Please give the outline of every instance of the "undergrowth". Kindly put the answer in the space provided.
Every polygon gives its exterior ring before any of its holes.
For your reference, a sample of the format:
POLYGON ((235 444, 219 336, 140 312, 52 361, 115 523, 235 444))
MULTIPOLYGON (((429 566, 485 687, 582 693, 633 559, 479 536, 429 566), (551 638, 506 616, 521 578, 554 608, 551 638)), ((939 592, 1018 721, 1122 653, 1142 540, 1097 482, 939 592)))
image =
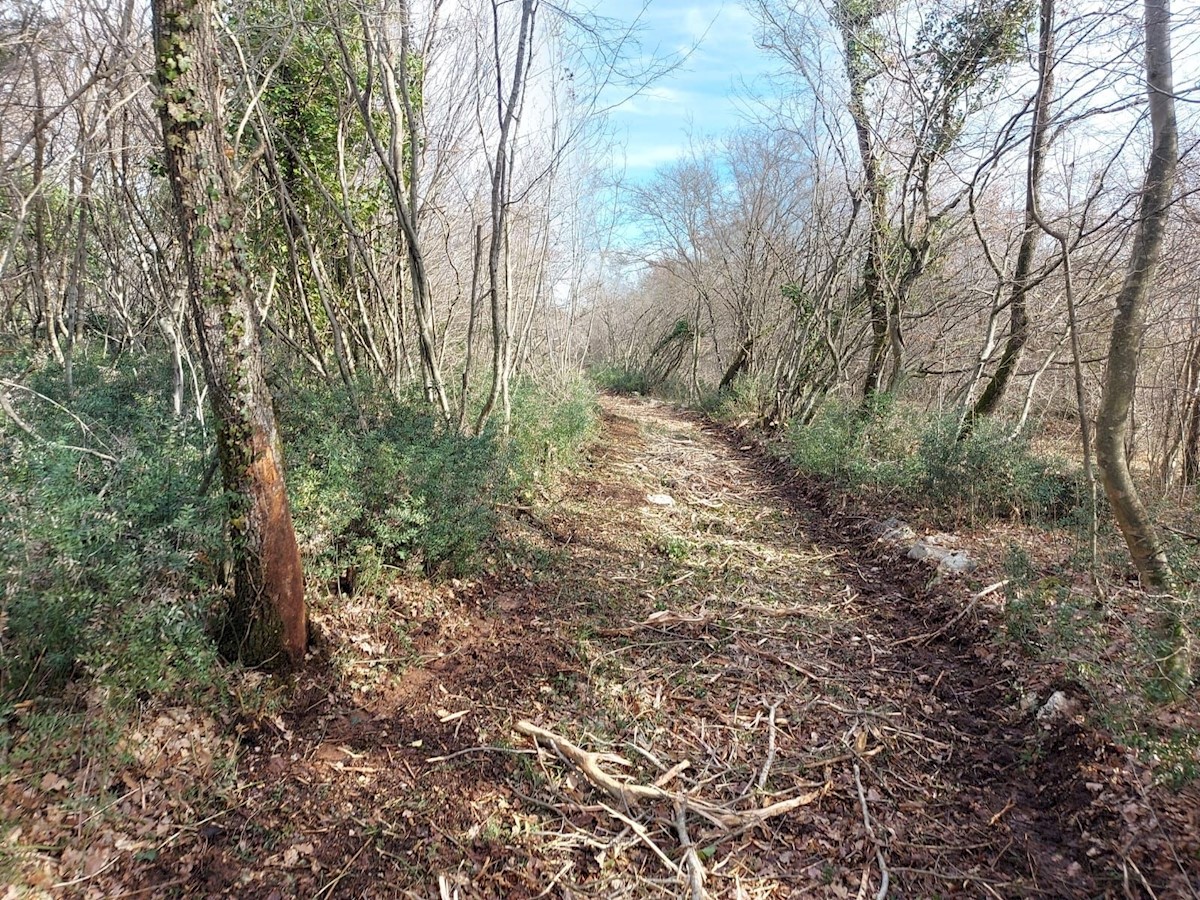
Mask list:
POLYGON ((0 615, 0 696, 8 701, 56 691, 74 677, 85 674, 111 686, 114 696, 132 698, 145 691, 174 692, 183 684, 198 686, 211 679, 212 653, 203 634, 203 611, 214 595, 212 561, 221 555, 221 497, 198 492, 207 453, 205 433, 196 421, 173 416, 166 393, 152 386, 170 383, 170 375, 147 359, 138 366, 103 366, 79 358, 75 364, 76 398, 66 398, 60 373, 52 366, 33 373, 23 382, 29 390, 12 392, 13 400, 41 437, 37 441, 5 419, 0 425, 4 438, 0 451, 0 570, 5 586, 0 615), (108 458, 82 452, 74 447, 85 445, 108 458))
POLYGON ((1087 494, 1080 475, 1062 460, 1037 456, 1023 437, 1012 437, 1002 423, 981 421, 969 436, 960 440, 957 418, 943 414, 916 415, 883 398, 867 411, 846 403, 826 403, 809 424, 789 426, 784 435, 785 454, 798 470, 849 487, 866 487, 913 497, 961 522, 1014 518, 1051 524, 1079 516, 1087 494))
POLYGON ((620 365, 607 365, 595 368, 589 372, 589 376, 599 388, 621 394, 632 394, 645 395, 650 393, 650 384, 647 375, 639 369, 632 367, 620 365))
MULTIPOLYGON (((1154 630, 1164 611, 1160 602, 1128 587, 1131 570, 1127 548, 1110 524, 1105 497, 1099 495, 1100 551, 1097 576, 1109 585, 1108 596, 1097 596, 1088 551, 1091 498, 1082 472, 1064 460, 1036 453, 1023 436, 1013 437, 1004 422, 982 421, 961 441, 956 417, 918 412, 881 396, 869 410, 848 402, 827 402, 808 424, 792 423, 781 435, 776 449, 800 471, 850 491, 867 492, 933 513, 936 519, 957 525, 988 526, 1001 521, 1032 525, 1058 549, 1048 556, 1038 552, 1037 539, 1027 547, 1012 542, 1003 556, 1005 598, 996 638, 1055 668, 1091 695, 1093 716, 1129 746, 1140 751, 1159 781, 1177 788, 1200 776, 1200 737, 1184 720, 1166 727, 1154 717, 1164 702, 1153 663, 1160 649, 1154 630)), ((723 421, 753 420, 763 393, 750 382, 716 397, 705 410, 723 421)), ((1200 550, 1174 532, 1162 532, 1181 585, 1200 584, 1200 550)), ((1200 633, 1200 605, 1192 604, 1186 614, 1188 633, 1200 633)))
MULTIPOLYGON (((204 491, 213 436, 194 416, 177 417, 171 407, 169 361, 155 356, 114 362, 79 351, 75 364, 75 391, 67 396, 60 367, 45 363, 21 373, 21 387, 9 390, 14 408, 37 436, 0 415, 0 570, 5 588, 0 600, 0 720, 27 698, 54 697, 74 683, 98 687, 113 704, 129 706, 158 695, 176 700, 200 693, 230 697, 225 673, 207 633, 208 617, 224 598, 225 547, 220 479, 204 491)), ((449 576, 472 571, 493 534, 495 506, 527 494, 553 470, 570 462, 595 425, 594 395, 580 382, 543 389, 531 383, 514 384, 513 420, 509 436, 493 427, 479 437, 462 437, 437 422, 419 396, 397 401, 381 391, 361 390, 367 400, 356 410, 343 392, 294 374, 276 397, 294 516, 309 585, 371 589, 391 567, 449 576)))

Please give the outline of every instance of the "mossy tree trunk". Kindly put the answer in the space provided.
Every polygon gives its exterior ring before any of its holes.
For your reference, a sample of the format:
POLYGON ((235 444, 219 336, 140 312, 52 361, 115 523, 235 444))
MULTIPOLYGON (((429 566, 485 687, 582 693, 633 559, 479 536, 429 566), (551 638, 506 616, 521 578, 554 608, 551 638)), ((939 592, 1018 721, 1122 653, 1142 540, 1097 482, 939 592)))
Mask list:
POLYGON ((848 108, 854 127, 863 173, 862 189, 868 211, 868 245, 861 278, 861 294, 868 308, 871 328, 871 340, 862 392, 866 402, 883 388, 883 372, 889 336, 889 312, 886 294, 885 265, 887 234, 887 190, 875 144, 867 109, 867 88, 875 66, 869 44, 872 36, 871 24, 882 9, 872 0, 840 0, 834 5, 832 14, 843 40, 843 58, 849 87, 848 108))
POLYGON ((1126 446, 1138 366, 1151 289, 1161 255, 1178 155, 1178 141, 1172 81, 1169 0, 1145 0, 1146 72, 1152 133, 1151 155, 1138 205, 1136 230, 1127 273, 1117 300, 1097 421, 1096 448, 1104 487, 1145 589, 1166 600, 1160 636, 1159 674, 1168 692, 1177 696, 1187 689, 1191 678, 1189 644, 1181 608, 1179 585, 1153 523, 1139 495, 1129 468, 1126 446))
POLYGON ((189 298, 215 418, 220 466, 229 503, 229 524, 233 558, 233 594, 219 640, 223 653, 251 665, 281 670, 302 662, 308 635, 302 571, 285 485, 280 440, 263 371, 258 319, 245 257, 245 236, 236 199, 235 175, 225 134, 218 46, 215 37, 215 0, 152 0, 159 110, 165 143, 167 169, 176 204, 189 287, 189 298))

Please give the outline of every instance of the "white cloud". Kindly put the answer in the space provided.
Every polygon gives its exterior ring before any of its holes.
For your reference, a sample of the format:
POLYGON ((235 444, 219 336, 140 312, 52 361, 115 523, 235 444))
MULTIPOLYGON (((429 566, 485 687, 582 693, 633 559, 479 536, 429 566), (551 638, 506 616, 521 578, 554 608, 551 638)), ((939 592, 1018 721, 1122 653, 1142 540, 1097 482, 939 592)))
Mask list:
MULTIPOLYGON (((690 134, 706 137, 738 126, 740 104, 734 95, 739 82, 752 82, 775 64, 755 46, 755 18, 735 0, 654 0, 641 20, 646 29, 641 39, 645 47, 673 48, 688 56, 681 66, 654 85, 617 107, 615 122, 626 145, 625 161, 634 176, 676 159, 686 152, 690 134)), ((637 14, 628 5, 635 2, 640 10, 640 0, 613 0, 606 10, 610 15, 637 14)))
POLYGON ((682 135, 678 142, 633 147, 627 148, 624 154, 625 165, 630 170, 651 170, 657 167, 677 160, 683 155, 686 149, 682 135))

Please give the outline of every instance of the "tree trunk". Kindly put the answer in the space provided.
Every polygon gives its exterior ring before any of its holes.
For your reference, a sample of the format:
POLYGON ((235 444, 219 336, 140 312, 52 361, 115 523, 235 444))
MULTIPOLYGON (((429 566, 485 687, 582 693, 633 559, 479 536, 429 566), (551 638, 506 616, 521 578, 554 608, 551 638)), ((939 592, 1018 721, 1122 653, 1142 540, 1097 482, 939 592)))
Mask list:
POLYGON ((747 335, 743 340, 733 361, 724 374, 718 386, 718 393, 723 393, 732 386, 734 382, 747 368, 754 345, 754 336, 747 335))
POLYGON ((885 292, 886 280, 884 276, 887 228, 887 193, 867 116, 866 95, 871 55, 864 44, 862 32, 869 27, 875 13, 868 3, 866 10, 844 1, 835 5, 834 18, 842 34, 844 59, 849 88, 849 110, 854 126, 863 172, 863 191, 866 197, 868 210, 868 246, 862 274, 862 293, 868 307, 871 327, 871 342, 863 388, 863 398, 868 401, 881 390, 884 366, 889 337, 889 314, 885 292))
POLYGON ((1029 333, 1029 322, 1026 300, 1030 287, 1034 255, 1040 231, 1037 214, 1041 179, 1050 135, 1050 101, 1053 94, 1054 0, 1041 0, 1038 67, 1039 75, 1027 165, 1025 217, 1012 283, 1009 305, 1010 316, 1009 333, 998 367, 965 421, 959 438, 969 434, 977 418, 990 416, 995 412, 1020 364, 1029 333))
POLYGON ((233 593, 218 641, 223 653, 251 665, 280 669, 301 663, 308 636, 302 570, 285 486, 281 447, 271 401, 263 373, 258 318, 245 261, 245 236, 235 198, 234 173, 226 140, 214 24, 217 12, 215 0, 152 0, 159 110, 188 279, 190 305, 216 421, 217 445, 224 485, 229 501, 229 521, 233 558, 233 593))
POLYGON ((499 18, 499 2, 492 1, 492 35, 494 56, 496 100, 499 129, 491 174, 491 228, 488 259, 489 291, 492 313, 493 359, 492 385, 475 425, 475 434, 481 434, 498 401, 502 404, 504 430, 507 434, 510 415, 508 394, 511 363, 511 332, 510 316, 512 307, 506 261, 508 208, 511 200, 511 170, 515 133, 524 99, 525 82, 532 60, 531 44, 538 3, 534 0, 521 0, 520 19, 513 73, 506 100, 502 82, 503 70, 500 53, 501 42, 499 18))
POLYGON ((1118 297, 1098 415, 1096 443, 1104 488, 1145 589, 1167 601, 1160 628, 1159 674, 1170 693, 1180 695, 1191 680, 1189 643, 1177 594, 1178 584, 1165 551, 1130 473, 1126 441, 1150 293, 1161 254, 1178 155, 1178 142, 1172 81, 1169 0, 1145 0, 1146 70, 1153 143, 1149 163, 1138 205, 1137 225, 1127 273, 1118 297))
POLYGON ((1183 426, 1183 455, 1180 486, 1184 489, 1196 483, 1200 475, 1200 338, 1195 333, 1196 327, 1194 321, 1193 330, 1192 345, 1190 349, 1188 363, 1185 368, 1184 397, 1181 403, 1181 422, 1183 426))

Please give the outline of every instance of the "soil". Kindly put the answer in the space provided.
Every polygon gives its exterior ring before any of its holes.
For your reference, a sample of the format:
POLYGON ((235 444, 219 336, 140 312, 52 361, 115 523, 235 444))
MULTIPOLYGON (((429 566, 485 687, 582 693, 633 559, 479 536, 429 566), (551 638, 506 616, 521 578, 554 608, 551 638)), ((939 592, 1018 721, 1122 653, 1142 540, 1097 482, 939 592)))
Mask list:
POLYGON ((551 496, 513 514, 489 576, 435 587, 417 580, 397 582, 383 595, 327 602, 315 619, 317 642, 281 706, 221 727, 237 745, 221 798, 158 827, 159 843, 120 853, 54 892, 84 896, 557 898, 664 897, 1189 897, 1200 893, 1200 791, 1159 786, 1136 758, 1090 721, 1087 694, 1068 678, 996 638, 1002 578, 984 569, 946 580, 876 537, 873 525, 888 516, 791 473, 750 438, 651 401, 605 397, 602 434, 584 465, 551 496), (621 783, 661 786, 657 799, 615 794, 547 741, 539 746, 514 728, 525 719, 577 747, 621 783), (1040 703, 1056 690, 1072 702, 1065 715, 1038 719, 1040 703))

